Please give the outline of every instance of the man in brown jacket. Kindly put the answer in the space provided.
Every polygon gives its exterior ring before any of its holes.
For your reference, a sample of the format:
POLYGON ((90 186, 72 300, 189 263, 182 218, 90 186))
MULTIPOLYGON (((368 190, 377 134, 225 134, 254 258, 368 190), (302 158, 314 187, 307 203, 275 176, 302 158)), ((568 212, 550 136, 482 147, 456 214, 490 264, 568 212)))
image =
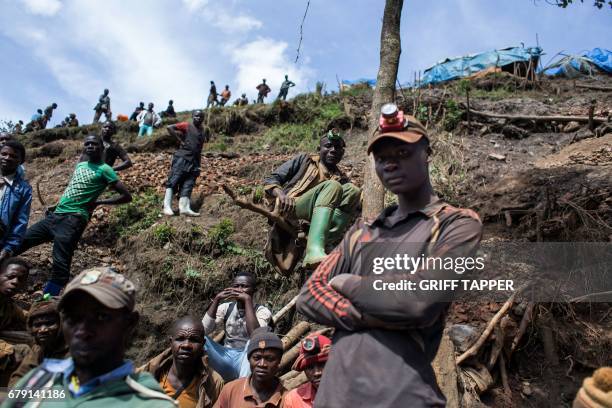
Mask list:
POLYGON ((409 405, 416 408, 445 407, 445 400, 438 387, 431 363, 437 351, 443 333, 445 313, 455 291, 428 291, 392 289, 407 281, 418 288, 417 282, 458 278, 454 271, 416 267, 409 272, 394 263, 397 256, 419 259, 425 254, 428 258, 455 259, 473 256, 481 239, 482 224, 474 211, 454 207, 440 200, 433 190, 428 173, 430 152, 429 141, 425 128, 415 119, 411 117, 402 122, 399 130, 381 132, 368 146, 368 153, 373 152, 376 172, 383 185, 398 196, 398 204, 387 208, 375 219, 356 222, 333 252, 324 260, 302 288, 297 303, 297 310, 316 322, 336 328, 332 352, 326 365, 314 404, 318 408, 352 407, 357 406, 387 408, 409 405), (384 261, 386 272, 375 269, 380 260, 384 261))
POLYGON ((169 348, 138 369, 138 372, 146 371, 152 374, 159 383, 166 394, 176 400, 181 408, 211 408, 221 392, 224 382, 220 375, 209 367, 207 357, 204 353, 204 344, 205 340, 204 329, 200 320, 188 316, 182 318, 175 323, 172 329, 169 348))
POLYGON ((30 309, 27 321, 29 331, 34 339, 35 343, 33 347, 25 357, 19 366, 10 377, 9 386, 12 387, 24 376, 31 370, 39 366, 45 358, 62 359, 69 357, 69 350, 65 343, 61 329, 61 322, 56 300, 52 298, 47 298, 33 303, 30 309))

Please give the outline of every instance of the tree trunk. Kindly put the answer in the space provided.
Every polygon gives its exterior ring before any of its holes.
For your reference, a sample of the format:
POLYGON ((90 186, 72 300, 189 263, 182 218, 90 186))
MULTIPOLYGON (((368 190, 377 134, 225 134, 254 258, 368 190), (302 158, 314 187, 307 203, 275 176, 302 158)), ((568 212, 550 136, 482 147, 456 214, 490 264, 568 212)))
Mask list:
MULTIPOLYGON (((378 125, 378 121, 381 105, 390 102, 394 102, 398 69, 401 50, 400 30, 401 14, 404 0, 386 0, 381 33, 380 65, 378 73, 376 86, 374 91, 370 122, 370 139, 374 137, 374 132, 378 125)), ((378 215, 384 207, 384 189, 375 173, 372 155, 370 155, 365 169, 364 186, 363 215, 368 218, 378 215)))

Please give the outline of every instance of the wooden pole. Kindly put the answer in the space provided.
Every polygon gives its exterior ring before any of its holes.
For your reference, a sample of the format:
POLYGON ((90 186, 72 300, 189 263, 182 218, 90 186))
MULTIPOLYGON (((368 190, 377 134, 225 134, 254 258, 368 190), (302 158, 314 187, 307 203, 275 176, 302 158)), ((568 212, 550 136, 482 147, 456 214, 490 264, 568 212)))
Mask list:
POLYGON ((588 121, 588 126, 591 131, 595 130, 594 115, 596 103, 596 100, 592 99, 591 102, 589 109, 588 116, 589 114, 588 121))
POLYGON ((272 318, 273 323, 276 323, 290 311, 295 305, 297 301, 298 295, 296 295, 291 301, 275 314, 272 318))
POLYGON ((286 351, 298 341, 304 334, 310 330, 310 323, 302 321, 289 330, 285 336, 283 336, 282 340, 283 346, 283 350, 286 351))

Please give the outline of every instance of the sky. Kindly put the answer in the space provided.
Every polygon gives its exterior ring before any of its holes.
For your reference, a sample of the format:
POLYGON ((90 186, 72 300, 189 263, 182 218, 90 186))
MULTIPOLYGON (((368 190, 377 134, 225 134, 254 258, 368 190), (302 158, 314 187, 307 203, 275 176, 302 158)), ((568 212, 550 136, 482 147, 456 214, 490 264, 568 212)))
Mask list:
MULTIPOLYGON (((263 77, 267 79, 275 97, 285 74, 297 84, 288 95, 315 90, 316 81, 324 81, 329 90, 337 89, 337 79, 376 78, 384 0, 311 0, 303 27, 300 57, 295 61, 307 0, 104 0, 0 0, 0 119, 27 122, 35 110, 56 102, 59 106, 51 121, 53 126, 73 111, 82 123, 91 123, 93 108, 104 88, 110 89, 113 114, 130 114, 139 101, 155 103, 156 110, 165 109, 168 100, 172 98, 178 111, 204 106, 211 79, 221 88, 227 83, 233 92, 232 100, 244 92, 252 99, 256 97, 255 87, 263 77)), ((528 46, 536 45, 536 35, 545 52, 544 63, 561 51, 576 54, 597 47, 612 49, 612 12, 609 7, 599 11, 590 0, 563 9, 547 4, 545 0, 404 0, 401 31, 402 51, 398 77, 402 83, 410 81, 416 71, 421 71, 446 58, 524 44, 528 46)))

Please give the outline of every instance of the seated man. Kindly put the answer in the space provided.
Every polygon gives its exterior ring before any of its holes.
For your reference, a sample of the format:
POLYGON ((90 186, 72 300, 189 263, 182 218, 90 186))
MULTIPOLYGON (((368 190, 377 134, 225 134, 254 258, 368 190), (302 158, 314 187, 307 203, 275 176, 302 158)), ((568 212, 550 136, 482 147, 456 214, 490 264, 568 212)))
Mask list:
POLYGON ((277 376, 283 352, 283 347, 280 338, 273 333, 267 331, 267 328, 260 328, 253 333, 247 348, 247 355, 252 375, 232 381, 224 387, 214 407, 219 408, 232 408, 239 407, 243 408, 254 407, 279 408, 283 406, 282 400, 286 391, 277 376))
POLYGON ((30 268, 29 264, 22 259, 18 258, 7 258, 0 266, 0 387, 7 387, 11 373, 18 367, 30 348, 25 344, 17 344, 22 341, 14 337, 12 333, 18 331, 23 331, 25 336, 26 322, 26 312, 14 302, 15 295, 25 290, 30 268))
POLYGON ((220 106, 223 106, 230 100, 231 96, 231 92, 229 89, 229 85, 225 85, 225 87, 223 91, 221 92, 221 96, 220 103, 219 101, 220 106))
MULTIPOLYGON (((125 353, 139 319, 139 313, 134 311, 136 290, 134 284, 122 275, 105 268, 95 268, 81 272, 68 286, 59 303, 64 338, 69 347, 71 358, 63 360, 47 359, 38 367, 27 374, 13 388, 18 390, 57 392, 61 398, 32 401, 24 406, 59 407, 93 406, 102 407, 130 407, 139 406, 162 407, 175 407, 174 401, 163 392, 159 385, 149 373, 135 373, 132 361, 124 359, 125 353)), ((7 399, 1 407, 12 407, 23 406, 18 400, 7 399)))
POLYGON ((324 368, 327 361, 331 346, 331 340, 325 336, 316 334, 307 337, 304 339, 300 348, 300 353, 293 365, 292 369, 298 371, 304 371, 308 380, 309 381, 290 391, 285 395, 283 403, 283 408, 313 408, 315 397, 318 389, 324 368))
POLYGON ((65 343, 61 329, 61 321, 56 300, 48 295, 40 301, 34 302, 30 309, 27 321, 28 328, 33 338, 35 343, 31 349, 25 356, 18 368, 14 371, 10 378, 9 387, 14 385, 26 374, 31 370, 39 366, 45 358, 62 359, 69 357, 68 348, 65 343))
POLYGON ((117 205, 130 202, 132 198, 126 187, 121 182, 112 168, 102 161, 102 142, 98 136, 87 135, 84 142, 84 153, 89 157, 88 161, 77 164, 71 180, 54 211, 28 229, 19 253, 46 242, 53 242, 53 264, 50 278, 43 289, 44 293, 49 293, 53 296, 57 296, 69 280, 71 261, 79 240, 86 227, 91 214, 98 205, 117 205), (100 200, 97 198, 105 191, 108 186, 120 195, 100 200))
MULTIPOLYGON (((283 164, 264 180, 264 186, 267 196, 276 199, 276 206, 285 217, 311 221, 303 266, 313 268, 326 257, 325 247, 329 240, 337 239, 342 236, 359 205, 361 190, 349 181, 348 177, 337 167, 344 156, 345 141, 336 130, 332 130, 320 139, 318 156, 303 154, 298 155, 283 164)), ((292 271, 301 254, 297 254, 300 250, 281 228, 274 227, 271 231, 266 250, 266 258, 282 272, 292 271)))
POLYGON ((0 140, 0 155, 0 262, 17 252, 23 242, 29 220, 32 197, 32 188, 25 179, 22 165, 25 159, 25 149, 23 145, 6 134, 9 140, 0 140))
POLYGON ((209 367, 207 357, 204 352, 204 346, 205 340, 204 329, 200 321, 190 316, 186 316, 177 321, 171 328, 170 347, 137 370, 138 372, 145 371, 151 373, 160 384, 165 393, 177 401, 180 408, 211 408, 219 396, 224 383, 220 375, 209 367))
POLYGON ((75 113, 70 113, 67 120, 66 121, 67 127, 77 127, 79 126, 79 122, 77 118, 75 113))
POLYGON ((176 117, 176 113, 173 104, 173 100, 169 100, 167 109, 166 110, 161 112, 160 115, 160 117, 165 118, 174 118, 176 117))
MULTIPOLYGON (((132 162, 127 153, 120 144, 112 139, 113 135, 117 133, 115 123, 111 121, 106 121, 103 125, 101 131, 101 136, 104 149, 103 154, 103 162, 112 167, 115 172, 121 171, 129 168, 133 166, 132 162), (123 161, 115 167, 114 164, 118 157, 123 161)), ((87 161, 88 157, 86 153, 81 154, 80 162, 87 161)))
POLYGON ((218 327, 224 327, 225 336, 223 345, 218 344, 208 337, 205 345, 211 367, 223 377, 225 381, 230 381, 236 378, 248 375, 248 367, 245 348, 249 338, 256 328, 269 326, 272 314, 268 308, 262 305, 255 305, 252 298, 256 288, 256 277, 249 272, 240 272, 235 277, 230 288, 225 289, 215 296, 202 321, 205 332, 208 336, 218 327))
POLYGON ((247 98, 245 93, 243 93, 240 98, 238 98, 234 101, 233 105, 236 106, 243 106, 248 105, 248 98, 247 98))

